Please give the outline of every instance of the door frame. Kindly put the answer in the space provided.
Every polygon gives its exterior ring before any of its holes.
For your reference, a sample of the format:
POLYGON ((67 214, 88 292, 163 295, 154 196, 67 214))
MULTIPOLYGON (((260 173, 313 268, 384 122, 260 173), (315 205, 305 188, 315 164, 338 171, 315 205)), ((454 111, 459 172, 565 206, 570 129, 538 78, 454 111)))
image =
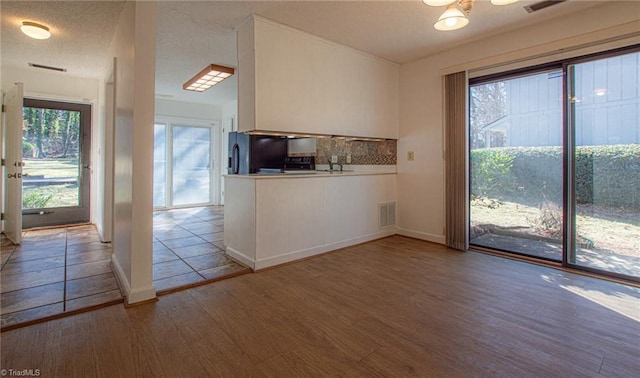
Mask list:
POLYGON ((45 212, 44 214, 35 209, 23 210, 23 229, 38 227, 43 227, 73 224, 89 223, 91 219, 91 199, 92 165, 91 145, 93 106, 90 104, 59 100, 51 100, 28 96, 24 98, 23 107, 30 107, 76 111, 80 111, 80 133, 82 140, 80 147, 79 165, 82 172, 79 178, 80 196, 80 205, 76 206, 53 208, 51 213, 45 212))

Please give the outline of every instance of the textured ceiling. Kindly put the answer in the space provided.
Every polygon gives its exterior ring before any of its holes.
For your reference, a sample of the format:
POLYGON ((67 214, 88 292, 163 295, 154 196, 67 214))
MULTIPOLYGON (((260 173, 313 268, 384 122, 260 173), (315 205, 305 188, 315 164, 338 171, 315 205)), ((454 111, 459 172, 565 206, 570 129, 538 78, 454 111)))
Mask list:
POLYGON ((0 3, 0 10, 2 18, 1 33, 2 65, 28 68, 27 63, 32 63, 68 69, 67 74, 78 77, 96 77, 103 69, 108 60, 107 51, 114 33, 116 23, 123 7, 124 1, 75 2, 51 1, 2 1, 0 3), (22 21, 32 21, 41 23, 50 27, 52 37, 47 40, 35 40, 24 35, 19 29, 22 21))
MULTIPOLYGON (((204 93, 193 93, 182 90, 182 84, 210 63, 237 67, 235 28, 253 13, 398 63, 405 63, 470 41, 581 10, 604 2, 588 0, 571 0, 533 14, 528 14, 522 7, 535 1, 523 1, 507 6, 493 6, 486 0, 477 0, 471 14, 469 27, 453 32, 438 32, 432 26, 445 7, 428 7, 421 0, 403 1, 371 1, 159 1, 156 64, 156 93, 158 97, 191 102, 223 104, 236 98, 237 88, 236 75, 204 93)), ((11 2, 2 0, 0 4, 2 15, 2 64, 25 66, 27 62, 66 67, 73 76, 97 77, 107 59, 105 54, 123 5, 122 1, 94 2, 29 1, 11 2), (31 40, 21 34, 17 27, 23 18, 42 22, 52 26, 53 37, 46 41, 31 40)))

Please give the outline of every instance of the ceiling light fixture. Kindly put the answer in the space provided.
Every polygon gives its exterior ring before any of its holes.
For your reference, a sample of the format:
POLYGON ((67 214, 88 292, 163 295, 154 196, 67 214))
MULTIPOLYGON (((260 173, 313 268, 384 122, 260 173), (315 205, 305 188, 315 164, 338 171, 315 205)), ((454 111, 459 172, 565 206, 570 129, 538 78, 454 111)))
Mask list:
POLYGON ((50 38, 51 34, 48 27, 44 25, 37 23, 29 21, 22 21, 22 25, 20 26, 20 30, 26 35, 32 38, 41 40, 50 38))
POLYGON ((183 85, 183 89, 198 92, 203 92, 208 89, 234 74, 234 68, 211 64, 185 83, 183 85))
MULTIPOLYGON (((422 0, 426 5, 433 6, 447 6, 445 11, 434 25, 434 28, 438 30, 445 31, 457 30, 465 26, 469 23, 468 17, 473 7, 475 0, 422 0)), ((518 0, 491 0, 491 3, 495 5, 505 5, 517 2, 518 0)))

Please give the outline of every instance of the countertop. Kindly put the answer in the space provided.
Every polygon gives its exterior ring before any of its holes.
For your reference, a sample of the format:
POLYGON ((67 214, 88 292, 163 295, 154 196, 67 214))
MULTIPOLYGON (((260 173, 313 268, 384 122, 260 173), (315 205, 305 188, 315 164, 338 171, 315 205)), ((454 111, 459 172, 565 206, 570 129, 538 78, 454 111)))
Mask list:
POLYGON ((230 174, 222 175, 226 178, 253 179, 280 179, 284 178, 288 179, 293 178, 313 178, 326 177, 351 176, 374 175, 381 175, 396 174, 396 166, 386 166, 389 168, 365 169, 349 169, 341 171, 337 170, 332 171, 326 170, 304 171, 286 171, 282 173, 250 174, 230 174))

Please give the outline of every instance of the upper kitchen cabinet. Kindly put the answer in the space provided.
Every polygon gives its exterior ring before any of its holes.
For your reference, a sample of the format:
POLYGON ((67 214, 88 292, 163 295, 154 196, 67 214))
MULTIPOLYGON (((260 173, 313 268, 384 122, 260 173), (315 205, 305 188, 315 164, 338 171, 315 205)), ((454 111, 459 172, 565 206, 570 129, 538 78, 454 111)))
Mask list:
POLYGON ((323 134, 398 139, 399 106, 399 66, 395 64, 354 49, 328 41, 301 31, 254 15, 238 29, 238 107, 239 113, 238 126, 240 131, 266 131, 323 134))

